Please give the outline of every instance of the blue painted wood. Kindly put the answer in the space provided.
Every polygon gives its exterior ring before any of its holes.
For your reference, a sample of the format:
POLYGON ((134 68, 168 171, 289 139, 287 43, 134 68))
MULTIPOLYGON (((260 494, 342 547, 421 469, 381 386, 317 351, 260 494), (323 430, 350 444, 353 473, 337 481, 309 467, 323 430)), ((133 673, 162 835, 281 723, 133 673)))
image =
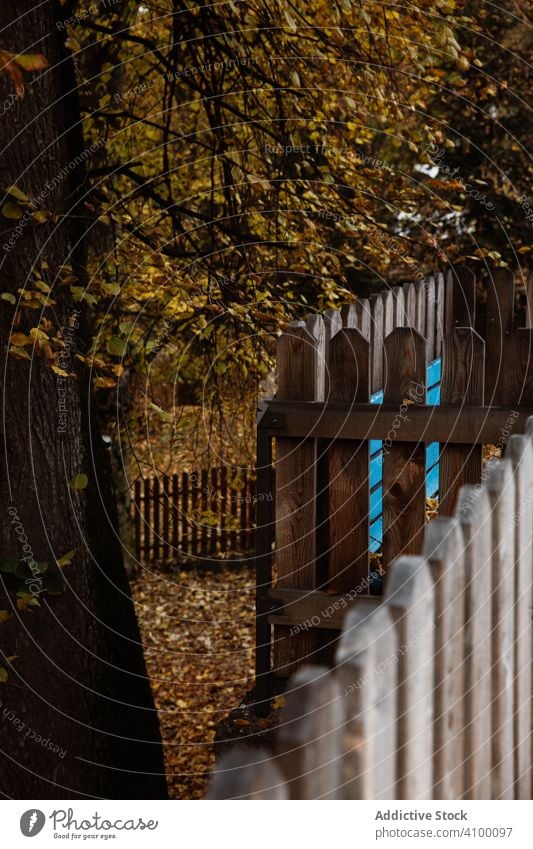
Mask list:
MULTIPOLYGON (((382 502, 383 494, 382 490, 383 444, 381 440, 370 440, 370 518, 369 541, 370 551, 374 553, 381 550, 383 535, 382 510, 382 502)), ((439 488, 439 443, 431 443, 426 446, 426 497, 437 497, 439 488)), ((440 405, 441 358, 431 362, 427 367, 426 385, 427 405, 440 405)), ((371 403, 379 404, 383 402, 383 390, 371 395, 371 403)))

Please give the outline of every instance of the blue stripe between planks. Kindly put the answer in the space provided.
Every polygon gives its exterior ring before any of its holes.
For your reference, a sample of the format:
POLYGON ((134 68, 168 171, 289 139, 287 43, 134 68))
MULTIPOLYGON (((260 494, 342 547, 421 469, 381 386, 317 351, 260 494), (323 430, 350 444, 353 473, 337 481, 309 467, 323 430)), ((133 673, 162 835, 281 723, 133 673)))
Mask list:
MULTIPOLYGON (((370 440, 370 552, 376 552, 381 549, 383 536, 382 513, 382 468, 383 460, 381 440, 370 440)), ((438 494, 439 482, 439 443, 431 443, 426 446, 426 497, 434 497, 438 494)), ((439 405, 440 399, 441 359, 436 359, 427 366, 426 380, 427 388, 427 405, 439 405)), ((383 390, 371 395, 371 403, 380 404, 383 400, 383 390)))

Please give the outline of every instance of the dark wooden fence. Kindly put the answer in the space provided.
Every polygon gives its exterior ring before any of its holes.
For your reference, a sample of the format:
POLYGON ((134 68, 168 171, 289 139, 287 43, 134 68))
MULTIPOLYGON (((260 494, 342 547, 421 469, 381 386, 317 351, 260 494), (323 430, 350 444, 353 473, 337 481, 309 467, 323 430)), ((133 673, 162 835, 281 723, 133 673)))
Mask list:
POLYGON ((370 443, 381 440, 382 498, 382 543, 378 561, 382 592, 390 565, 399 555, 420 553, 426 520, 426 470, 429 445, 439 443, 439 515, 451 515, 461 486, 481 481, 483 444, 501 442, 503 433, 520 432, 533 408, 533 337, 528 314, 515 314, 515 277, 505 269, 495 270, 486 287, 482 316, 476 316, 476 277, 465 268, 389 291, 380 296, 291 325, 278 341, 277 362, 278 392, 274 399, 264 403, 258 430, 258 489, 275 491, 273 502, 258 504, 257 537, 257 673, 260 693, 270 671, 288 676, 306 660, 332 661, 343 618, 346 593, 352 594, 354 603, 374 587, 369 541, 372 508, 370 443), (438 358, 441 362, 440 404, 432 405, 427 400, 427 367, 438 358), (383 388, 382 403, 372 403, 372 394, 383 388), (335 605, 336 614, 325 618, 322 611, 335 605), (311 622, 311 628, 297 627, 303 622, 311 622))
POLYGON ((507 270, 495 270, 484 289, 483 314, 476 317, 476 278, 465 270, 438 277, 290 326, 278 341, 278 396, 264 404, 258 430, 257 491, 274 490, 274 501, 257 504, 257 713, 268 712, 270 675, 287 676, 287 702, 273 752, 236 750, 223 758, 211 784, 210 798, 375 799, 532 799, 533 405, 533 341, 531 295, 526 313, 517 314, 515 280, 507 270), (381 597, 373 595, 369 547, 371 450, 373 440, 382 441, 383 531, 380 555, 381 597), (438 518, 426 521, 427 447, 439 442, 438 518), (426 368, 436 357, 441 359, 440 404, 427 404, 426 368), (486 443, 502 447, 505 459, 482 460, 486 443), (381 404, 371 403, 371 394, 383 386, 381 404))
POLYGON ((222 467, 165 476, 138 479, 133 486, 132 519, 134 523, 137 557, 140 562, 166 562, 188 558, 215 558, 249 551, 254 545, 255 506, 256 500, 254 477, 247 472, 222 467))

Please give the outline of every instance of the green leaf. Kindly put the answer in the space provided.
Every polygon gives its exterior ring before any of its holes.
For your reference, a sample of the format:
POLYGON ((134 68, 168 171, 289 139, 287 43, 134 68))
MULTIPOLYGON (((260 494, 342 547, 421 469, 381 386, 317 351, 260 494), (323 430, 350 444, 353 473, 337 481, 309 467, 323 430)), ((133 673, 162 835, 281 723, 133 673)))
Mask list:
POLYGON ((10 557, 6 558, 0 558, 0 572, 11 574, 16 574, 19 567, 19 559, 16 557, 10 557))
POLYGON ((76 549, 75 549, 68 552, 56 561, 57 567, 62 568, 70 564, 72 560, 76 553, 76 549))
POLYGON ((4 292, 0 294, 0 299, 1 299, 10 303, 14 305, 16 303, 16 299, 14 295, 8 292, 4 292))
POLYGON ((77 40, 73 37, 70 37, 65 40, 65 46, 67 47, 74 52, 78 52, 80 49, 80 45, 77 40))
POLYGON ((118 296, 120 293, 120 285, 117 283, 106 283, 102 285, 102 289, 108 294, 114 296, 118 296))
POLYGON ((160 419, 162 421, 166 423, 171 423, 173 420, 173 415, 165 411, 160 407, 152 402, 151 401, 150 405, 152 409, 157 415, 160 419))
POLYGON ((48 67, 48 61, 43 54, 22 54, 14 56, 13 61, 22 68, 27 71, 34 71, 41 70, 48 67))
POLYGON ((18 220, 23 217, 24 212, 23 208, 19 204, 14 201, 7 201, 2 208, 2 213, 4 217, 8 219, 18 220))
POLYGON ((29 202, 29 197, 16 186, 11 186, 5 189, 5 193, 13 197, 17 200, 25 202, 29 202))
POLYGON ((115 356, 122 357, 125 355, 127 344, 126 346, 126 342, 118 337, 112 337, 108 342, 106 347, 109 354, 115 356))
POLYGON ((82 490, 86 488, 88 484, 88 476, 84 473, 80 473, 73 477, 69 484, 70 488, 77 490, 82 490))

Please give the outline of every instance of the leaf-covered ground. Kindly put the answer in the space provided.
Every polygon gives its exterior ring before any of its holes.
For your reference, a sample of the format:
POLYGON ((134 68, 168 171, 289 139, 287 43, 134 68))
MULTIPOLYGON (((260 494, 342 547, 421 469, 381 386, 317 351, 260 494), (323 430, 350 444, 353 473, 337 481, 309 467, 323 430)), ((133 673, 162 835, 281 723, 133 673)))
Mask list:
POLYGON ((140 625, 147 665, 162 731, 169 793, 172 798, 191 799, 205 797, 209 773, 214 763, 213 741, 217 723, 237 706, 253 684, 253 659, 255 632, 255 585, 253 569, 241 568, 236 570, 210 571, 170 571, 144 570, 132 583, 132 592, 140 625))

